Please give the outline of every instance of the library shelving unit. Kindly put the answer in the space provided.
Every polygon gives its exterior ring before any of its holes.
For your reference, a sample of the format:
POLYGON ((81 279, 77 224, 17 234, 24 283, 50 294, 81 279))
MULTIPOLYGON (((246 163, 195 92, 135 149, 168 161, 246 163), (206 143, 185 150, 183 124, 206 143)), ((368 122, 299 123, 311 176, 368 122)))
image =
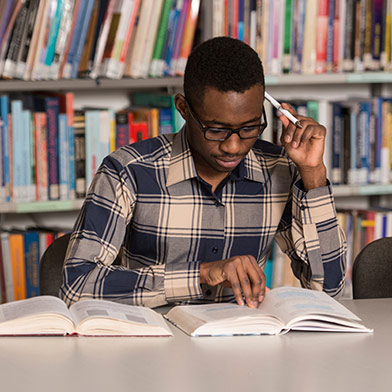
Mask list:
MULTIPOLYGON (((380 72, 368 72, 364 73, 335 73, 316 75, 285 74, 274 76, 266 75, 266 88, 274 93, 280 100, 298 98, 318 98, 327 95, 327 99, 346 98, 353 94, 360 94, 367 97, 375 96, 386 86, 392 83, 392 73, 380 72)), ((165 77, 161 78, 137 79, 125 78, 120 80, 104 79, 93 80, 89 79, 54 80, 38 81, 4 80, 0 81, 0 93, 40 91, 74 91, 76 102, 81 96, 82 102, 89 103, 93 99, 98 100, 105 94, 124 95, 123 101, 125 102, 130 91, 166 91, 172 93, 182 90, 182 77, 165 77)), ((82 204, 82 200, 60 200, 56 201, 19 203, 0 203, 0 214, 4 215, 11 214, 37 213, 37 214, 57 212, 78 211, 82 204)), ((334 192, 337 199, 337 204, 344 199, 353 199, 366 198, 367 201, 380 196, 387 196, 392 195, 392 184, 371 184, 367 185, 340 185, 334 187, 334 192)))

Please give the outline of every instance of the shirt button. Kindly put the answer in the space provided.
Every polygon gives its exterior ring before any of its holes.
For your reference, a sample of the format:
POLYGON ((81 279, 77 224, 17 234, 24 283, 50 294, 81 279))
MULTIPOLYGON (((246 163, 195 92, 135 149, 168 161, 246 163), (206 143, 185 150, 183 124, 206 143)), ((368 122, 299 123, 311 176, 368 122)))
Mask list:
POLYGON ((213 253, 217 253, 218 252, 218 248, 217 247, 213 247, 212 250, 213 253))
POLYGON ((302 205, 301 204, 300 208, 303 212, 306 208, 306 206, 302 205))
POLYGON ((205 293, 206 296, 210 296, 212 293, 213 292, 209 289, 207 289, 205 293))
POLYGON ((217 200, 215 203, 216 208, 217 207, 221 206, 220 205, 220 204, 217 200))

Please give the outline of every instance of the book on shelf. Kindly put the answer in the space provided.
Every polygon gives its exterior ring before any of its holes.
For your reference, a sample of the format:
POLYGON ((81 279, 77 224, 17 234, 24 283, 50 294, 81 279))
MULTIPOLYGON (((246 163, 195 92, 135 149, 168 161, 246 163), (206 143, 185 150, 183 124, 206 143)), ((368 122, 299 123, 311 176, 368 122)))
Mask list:
POLYGON ((0 306, 0 335, 72 335, 95 336, 172 336, 172 332, 161 315, 154 310, 144 307, 121 304, 103 300, 84 300, 76 303, 67 308, 66 304, 59 298, 51 296, 40 296, 24 300, 7 303, 0 306))
POLYGON ((219 303, 203 305, 193 305, 175 306, 164 317, 189 335, 195 337, 206 336, 264 335, 262 334, 273 335, 282 334, 293 331, 342 332, 372 332, 373 330, 366 327, 359 318, 340 303, 323 292, 291 287, 279 287, 266 293, 264 300, 256 309, 231 303, 219 303))
POLYGON ((138 23, 135 32, 135 36, 133 46, 129 53, 128 60, 123 66, 124 67, 123 71, 125 75, 135 78, 146 78, 148 75, 148 71, 152 56, 153 46, 156 36, 163 3, 162 0, 155 1, 153 0, 144 0, 141 4, 138 19, 138 23))
POLYGON ((162 54, 164 43, 166 33, 169 20, 170 11, 172 6, 173 0, 165 0, 162 9, 161 16, 156 36, 156 39, 154 44, 154 48, 152 53, 152 57, 149 68, 149 75, 153 77, 157 76, 159 63, 162 54))

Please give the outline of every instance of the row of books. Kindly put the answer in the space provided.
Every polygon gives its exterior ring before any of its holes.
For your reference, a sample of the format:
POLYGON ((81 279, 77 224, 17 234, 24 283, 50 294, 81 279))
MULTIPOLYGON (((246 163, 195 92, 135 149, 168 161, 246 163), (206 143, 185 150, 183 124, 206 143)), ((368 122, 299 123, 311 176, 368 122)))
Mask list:
POLYGON ((193 44, 200 7, 200 0, 5 0, 0 3, 0 75, 7 79, 41 80, 48 79, 65 79, 83 77, 106 77, 116 79, 126 76, 136 78, 182 75, 193 44))
POLYGON ((4 95, 0 96, 0 202, 22 202, 56 200, 72 200, 76 198, 83 198, 98 168, 105 156, 119 147, 161 134, 177 132, 184 122, 174 106, 174 96, 161 94, 133 93, 134 105, 116 112, 106 108, 85 108, 81 110, 74 110, 73 103, 74 93, 54 93, 48 95, 36 94, 4 95))
MULTIPOLYGON (((352 185, 383 184, 391 183, 392 179, 392 99, 384 97, 364 98, 357 98, 353 97, 345 101, 320 101, 316 100, 302 101, 290 101, 299 114, 311 117, 327 127, 326 146, 324 157, 328 172, 328 176, 333 184, 340 185, 345 184, 352 185)), ((278 144, 281 131, 281 124, 276 115, 272 114, 272 120, 271 141, 278 144)))
POLYGON ((242 39, 256 49, 262 60, 267 74, 294 73, 312 74, 330 72, 356 72, 386 70, 391 70, 391 34, 392 0, 226 0, 213 0, 213 36, 226 35, 242 39))
POLYGON ((23 299, 39 295, 39 282, 40 260, 47 247, 57 238, 63 235, 64 231, 49 229, 33 229, 29 230, 14 230, 1 232, 0 237, 0 303, 23 299))

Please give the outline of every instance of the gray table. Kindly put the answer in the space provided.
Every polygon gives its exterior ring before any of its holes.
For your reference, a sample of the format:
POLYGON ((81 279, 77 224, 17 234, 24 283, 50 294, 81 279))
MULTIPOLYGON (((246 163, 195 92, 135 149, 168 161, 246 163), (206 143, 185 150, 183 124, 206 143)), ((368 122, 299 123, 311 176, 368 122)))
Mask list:
POLYGON ((374 334, 360 334, 292 332, 282 336, 218 337, 191 338, 172 326, 175 336, 171 338, 103 338, 67 337, 0 337, 0 390, 13 392, 78 391, 110 392, 119 391, 266 391, 270 392, 281 391, 333 391, 392 391, 392 299, 341 301, 362 319, 366 325, 375 329, 374 334))

